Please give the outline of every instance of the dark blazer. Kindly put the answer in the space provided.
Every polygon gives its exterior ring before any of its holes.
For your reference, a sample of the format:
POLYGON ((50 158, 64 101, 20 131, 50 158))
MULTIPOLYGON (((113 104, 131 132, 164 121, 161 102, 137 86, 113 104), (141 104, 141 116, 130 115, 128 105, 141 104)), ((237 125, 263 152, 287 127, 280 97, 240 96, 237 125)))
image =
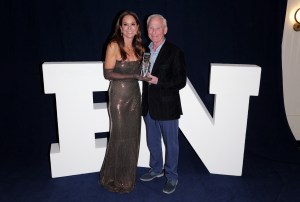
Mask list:
POLYGON ((186 84, 186 64, 183 52, 177 47, 171 43, 167 41, 165 41, 157 57, 152 70, 152 75, 158 77, 158 85, 152 85, 154 84, 149 85, 147 82, 143 82, 142 105, 142 115, 145 116, 147 115, 148 111, 152 119, 159 120, 172 120, 180 118, 180 115, 182 115, 182 110, 179 92, 186 84))

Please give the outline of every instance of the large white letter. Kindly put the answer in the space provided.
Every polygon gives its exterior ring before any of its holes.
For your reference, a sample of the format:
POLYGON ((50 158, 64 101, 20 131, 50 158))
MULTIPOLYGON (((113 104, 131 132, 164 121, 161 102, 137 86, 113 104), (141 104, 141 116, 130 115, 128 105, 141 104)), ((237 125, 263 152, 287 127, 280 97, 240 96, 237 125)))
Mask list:
POLYGON ((235 175, 240 176, 242 172, 244 149, 249 103, 249 95, 258 95, 260 82, 261 67, 253 65, 240 65, 218 64, 211 64, 210 93, 215 94, 215 102, 213 119, 210 115, 205 106, 190 82, 188 81, 186 87, 181 91, 183 110, 183 115, 180 121, 180 127, 187 139, 203 162, 210 173, 219 174, 235 175))
POLYGON ((59 142, 51 145, 50 157, 52 177, 58 177, 99 171, 103 160, 106 148, 107 138, 95 139, 95 132, 105 132, 109 131, 109 119, 108 119, 106 103, 93 104, 93 91, 107 91, 108 81, 104 79, 103 74, 102 63, 98 62, 80 63, 82 62, 70 63, 47 63, 43 63, 44 90, 46 94, 55 93, 56 97, 59 142))
MULTIPOLYGON (((180 120, 180 127, 186 137, 210 172, 216 174, 241 175, 242 171, 244 148, 249 100, 249 95, 258 95, 261 69, 257 66, 251 65, 232 65, 212 64, 210 86, 210 92, 216 95, 213 119, 210 115, 189 80, 187 85, 181 92, 184 115, 180 120)), ((78 62, 68 63, 43 63, 43 70, 45 94, 55 93, 56 95, 59 143, 52 144, 50 154, 52 177, 59 177, 100 171, 106 148, 106 139, 95 139, 95 132, 109 132, 109 120, 106 103, 93 104, 93 91, 107 91, 109 82, 103 78, 102 62, 78 62)), ((138 166, 149 167, 149 154, 146 143, 144 122, 142 122, 140 153, 138 166)))

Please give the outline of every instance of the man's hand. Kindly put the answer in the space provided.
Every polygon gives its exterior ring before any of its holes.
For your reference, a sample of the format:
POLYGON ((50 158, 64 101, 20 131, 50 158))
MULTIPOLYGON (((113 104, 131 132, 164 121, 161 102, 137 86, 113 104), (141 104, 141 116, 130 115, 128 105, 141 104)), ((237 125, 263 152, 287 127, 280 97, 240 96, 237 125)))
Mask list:
POLYGON ((152 79, 148 81, 148 83, 153 84, 155 84, 155 86, 158 82, 158 78, 157 77, 152 75, 149 73, 147 73, 147 77, 152 79))

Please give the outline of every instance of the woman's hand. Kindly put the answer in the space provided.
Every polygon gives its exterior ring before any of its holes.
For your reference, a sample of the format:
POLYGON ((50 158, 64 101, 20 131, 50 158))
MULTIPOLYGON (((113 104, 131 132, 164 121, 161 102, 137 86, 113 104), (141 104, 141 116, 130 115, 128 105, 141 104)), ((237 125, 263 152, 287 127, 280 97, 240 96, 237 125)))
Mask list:
POLYGON ((142 77, 141 75, 137 74, 135 75, 135 79, 142 81, 147 81, 147 82, 151 80, 151 78, 149 77, 142 77))

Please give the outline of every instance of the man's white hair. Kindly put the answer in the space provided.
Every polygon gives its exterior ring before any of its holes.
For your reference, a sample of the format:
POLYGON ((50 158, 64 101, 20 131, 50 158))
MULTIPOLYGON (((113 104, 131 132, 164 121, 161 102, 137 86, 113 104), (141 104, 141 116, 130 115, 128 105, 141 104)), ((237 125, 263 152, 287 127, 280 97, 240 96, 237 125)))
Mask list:
POLYGON ((167 21, 162 15, 158 14, 153 14, 149 16, 147 20, 147 28, 149 25, 150 20, 154 17, 158 17, 158 18, 162 19, 163 23, 163 24, 165 27, 166 29, 167 27, 167 21))

